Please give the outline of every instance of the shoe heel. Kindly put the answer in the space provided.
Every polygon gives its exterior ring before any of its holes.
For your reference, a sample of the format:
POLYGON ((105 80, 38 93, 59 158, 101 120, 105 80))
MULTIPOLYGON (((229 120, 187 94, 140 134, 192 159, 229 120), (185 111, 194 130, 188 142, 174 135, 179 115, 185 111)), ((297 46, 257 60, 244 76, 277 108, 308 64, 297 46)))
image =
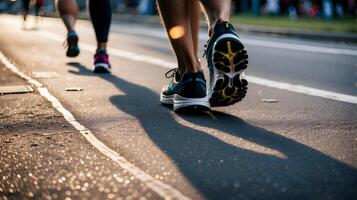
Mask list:
POLYGON ((66 56, 69 57, 75 57, 79 55, 80 51, 79 47, 78 46, 78 40, 79 40, 77 35, 75 33, 71 33, 67 38, 67 46, 68 44, 67 49, 66 56))
POLYGON ((199 98, 187 98, 176 94, 175 96, 174 94, 173 105, 173 110, 176 111, 180 112, 180 111, 199 110, 208 110, 210 109, 210 105, 207 97, 199 98))

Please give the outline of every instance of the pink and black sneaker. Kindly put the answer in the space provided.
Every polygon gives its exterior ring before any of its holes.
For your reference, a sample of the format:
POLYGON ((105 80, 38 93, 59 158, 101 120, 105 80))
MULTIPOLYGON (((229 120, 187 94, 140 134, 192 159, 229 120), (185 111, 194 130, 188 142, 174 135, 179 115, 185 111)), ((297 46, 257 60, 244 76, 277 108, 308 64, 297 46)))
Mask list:
POLYGON ((101 48, 98 48, 95 55, 94 56, 94 73, 110 73, 111 71, 111 67, 109 61, 109 57, 105 50, 101 48))

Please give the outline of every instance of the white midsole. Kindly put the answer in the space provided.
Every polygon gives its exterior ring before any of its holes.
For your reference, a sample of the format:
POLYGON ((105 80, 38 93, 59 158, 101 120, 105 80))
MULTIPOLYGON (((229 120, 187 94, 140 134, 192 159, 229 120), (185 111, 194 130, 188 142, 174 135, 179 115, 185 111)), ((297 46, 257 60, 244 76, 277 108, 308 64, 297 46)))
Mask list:
POLYGON ((174 96, 172 95, 165 95, 161 94, 160 97, 160 102, 164 104, 173 105, 174 103, 174 96))
POLYGON ((100 67, 104 68, 109 71, 111 71, 111 70, 108 64, 102 63, 97 63, 96 65, 95 63, 95 68, 100 67))
POLYGON ((173 105, 173 110, 175 110, 175 111, 181 108, 192 106, 203 106, 209 108, 210 108, 210 104, 208 99, 207 97, 201 98, 186 98, 176 94, 174 95, 165 95, 161 94, 160 97, 160 99, 161 103, 171 105, 173 105))

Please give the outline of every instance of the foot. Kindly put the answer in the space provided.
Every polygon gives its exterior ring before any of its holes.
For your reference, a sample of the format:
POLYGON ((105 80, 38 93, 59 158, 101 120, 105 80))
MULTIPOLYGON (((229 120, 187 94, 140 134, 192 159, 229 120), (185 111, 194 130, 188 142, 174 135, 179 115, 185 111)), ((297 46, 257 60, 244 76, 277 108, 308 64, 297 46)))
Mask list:
POLYGON ((160 100, 162 104, 173 105, 173 110, 177 112, 182 112, 180 111, 186 112, 207 110, 211 109, 206 94, 206 81, 202 72, 194 73, 186 73, 181 77, 177 70, 178 69, 172 69, 165 74, 167 78, 173 77, 171 83, 165 86, 161 91, 160 100), (170 76, 167 75, 173 72, 170 76))
POLYGON ((213 29, 211 36, 207 43, 205 53, 210 73, 210 85, 207 94, 211 107, 222 106, 229 106, 242 100, 246 96, 248 82, 242 76, 244 71, 247 67, 248 61, 248 55, 233 26, 227 22, 218 22, 213 29))
POLYGON ((79 47, 78 46, 78 35, 73 31, 72 31, 68 33, 67 38, 67 49, 66 56, 69 57, 75 57, 79 55, 80 51, 79 47))
POLYGON ((105 50, 101 48, 98 48, 95 55, 94 56, 94 72, 97 73, 110 73, 111 71, 111 66, 109 62, 109 57, 105 50))

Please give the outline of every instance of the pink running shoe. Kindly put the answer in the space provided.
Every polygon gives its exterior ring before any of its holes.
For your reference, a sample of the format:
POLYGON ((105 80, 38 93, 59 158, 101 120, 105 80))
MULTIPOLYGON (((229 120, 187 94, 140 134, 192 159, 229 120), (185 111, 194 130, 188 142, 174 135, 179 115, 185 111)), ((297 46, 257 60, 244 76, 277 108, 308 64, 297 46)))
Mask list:
POLYGON ((97 48, 96 54, 94 56, 94 73, 110 73, 111 71, 111 67, 109 61, 109 57, 105 50, 101 48, 99 48, 98 50, 97 48))

